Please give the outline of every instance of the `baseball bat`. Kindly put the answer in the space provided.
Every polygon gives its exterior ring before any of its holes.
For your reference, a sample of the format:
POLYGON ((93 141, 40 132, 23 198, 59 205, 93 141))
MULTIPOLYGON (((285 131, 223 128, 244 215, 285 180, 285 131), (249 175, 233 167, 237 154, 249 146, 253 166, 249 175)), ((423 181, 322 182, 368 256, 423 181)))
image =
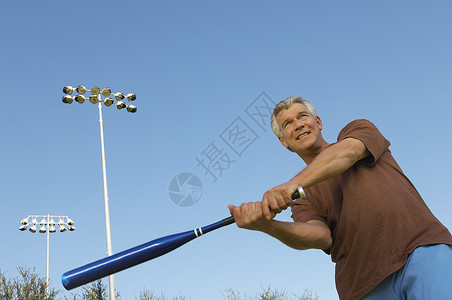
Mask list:
MULTIPOLYGON (((69 290, 96 280, 139 264, 155 258, 170 252, 194 239, 213 230, 229 225, 235 222, 232 216, 209 225, 192 230, 162 237, 123 251, 74 269, 66 272, 62 276, 62 282, 65 289, 69 290)), ((300 186, 297 191, 292 195, 292 199, 304 198, 304 194, 303 190, 300 186)))

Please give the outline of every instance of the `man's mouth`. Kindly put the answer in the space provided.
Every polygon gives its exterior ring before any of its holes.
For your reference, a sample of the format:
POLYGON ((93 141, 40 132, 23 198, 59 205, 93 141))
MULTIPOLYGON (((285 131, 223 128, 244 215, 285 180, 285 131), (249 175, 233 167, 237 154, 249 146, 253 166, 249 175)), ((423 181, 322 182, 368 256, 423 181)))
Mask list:
POLYGON ((306 137, 309 133, 310 132, 305 132, 307 133, 304 133, 300 135, 295 139, 298 140, 304 137, 305 135, 306 137))

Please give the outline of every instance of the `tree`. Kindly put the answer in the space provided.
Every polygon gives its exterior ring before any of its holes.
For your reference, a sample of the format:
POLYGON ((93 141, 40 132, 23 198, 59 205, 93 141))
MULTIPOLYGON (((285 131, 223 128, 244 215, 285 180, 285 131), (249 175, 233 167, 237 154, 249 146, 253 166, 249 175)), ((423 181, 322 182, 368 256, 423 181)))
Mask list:
MULTIPOLYGON (((106 285, 102 284, 104 283, 100 279, 96 281, 91 283, 90 285, 86 285, 82 287, 82 294, 81 296, 77 294, 72 294, 70 299, 73 300, 108 300, 109 298, 106 285)), ((120 296, 119 292, 116 292, 116 299, 120 300, 120 296)), ((69 298, 65 297, 66 300, 69 300, 69 298)))
POLYGON ((96 280, 98 281, 94 282, 89 286, 85 286, 81 289, 83 289, 82 295, 83 293, 83 300, 107 300, 108 298, 107 292, 106 290, 106 286, 104 286, 101 280, 96 280))
POLYGON ((19 276, 10 280, 0 271, 0 299, 17 300, 54 300, 56 296, 59 292, 52 288, 49 288, 49 297, 46 296, 46 279, 38 277, 38 275, 35 271, 35 268, 32 269, 24 267, 18 267, 19 276))
POLYGON ((171 298, 167 298, 163 292, 160 296, 156 295, 154 291, 143 289, 140 293, 138 298, 135 299, 142 300, 164 300, 168 299, 175 300, 184 300, 186 299, 185 296, 175 296, 171 298))
POLYGON ((231 300, 291 300, 295 299, 296 300, 318 300, 318 295, 313 295, 311 291, 305 290, 302 296, 297 295, 292 293, 292 296, 289 296, 288 292, 284 290, 273 289, 269 286, 270 287, 264 288, 255 296, 250 296, 244 295, 242 296, 238 291, 231 289, 226 290, 224 295, 224 299, 231 300))
MULTIPOLYGON (((19 276, 12 279, 8 279, 5 274, 0 271, 0 300, 57 300, 56 296, 62 292, 49 287, 49 297, 46 297, 46 279, 39 277, 34 268, 18 267, 19 276)), ((223 293, 224 299, 229 300, 317 300, 319 296, 313 295, 311 291, 306 290, 302 296, 291 294, 284 290, 273 289, 270 287, 261 289, 261 291, 254 296, 241 295, 237 290, 229 289, 223 293)), ((81 294, 71 294, 71 297, 64 296, 64 300, 108 300, 107 288, 103 283, 101 279, 88 285, 83 286, 81 294)), ((167 297, 163 292, 157 296, 154 291, 143 289, 136 299, 141 300, 185 300, 187 297, 180 295, 179 296, 167 297)), ((116 298, 120 300, 120 294, 116 291, 116 298)))

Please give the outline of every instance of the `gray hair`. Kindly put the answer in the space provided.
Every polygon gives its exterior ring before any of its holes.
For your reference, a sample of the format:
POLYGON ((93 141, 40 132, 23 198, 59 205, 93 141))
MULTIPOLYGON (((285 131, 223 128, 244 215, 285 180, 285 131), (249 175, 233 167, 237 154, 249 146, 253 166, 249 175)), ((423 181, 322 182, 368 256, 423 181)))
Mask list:
POLYGON ((317 112, 313 104, 306 100, 302 98, 297 96, 292 96, 294 97, 289 97, 284 100, 280 101, 275 107, 272 114, 271 119, 271 126, 274 133, 277 137, 282 137, 282 133, 280 128, 276 121, 277 116, 282 110, 289 109, 293 104, 298 103, 302 104, 306 106, 309 112, 313 117, 314 119, 317 118, 317 112))

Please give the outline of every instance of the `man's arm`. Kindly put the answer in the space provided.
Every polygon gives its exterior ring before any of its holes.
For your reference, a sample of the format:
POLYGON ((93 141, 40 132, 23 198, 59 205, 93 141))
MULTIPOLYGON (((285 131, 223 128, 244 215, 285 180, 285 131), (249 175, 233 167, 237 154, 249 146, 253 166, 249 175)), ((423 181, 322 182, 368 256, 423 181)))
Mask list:
POLYGON ((273 220, 268 220, 263 216, 262 204, 259 200, 258 202, 243 203, 240 207, 229 205, 229 209, 235 220, 238 227, 253 230, 261 231, 279 240, 288 246, 296 249, 303 250, 312 248, 325 250, 331 247, 332 242, 331 233, 327 225, 320 221, 313 220, 306 223, 296 222, 284 222, 273 220))
POLYGON ((273 217, 271 212, 278 213, 292 205, 291 195, 295 192, 298 186, 306 188, 339 175, 351 167, 358 161, 367 157, 371 154, 360 140, 352 138, 347 138, 327 148, 317 155, 315 159, 303 170, 288 182, 277 186, 271 189, 264 194, 262 201, 264 216, 269 220, 273 217))

